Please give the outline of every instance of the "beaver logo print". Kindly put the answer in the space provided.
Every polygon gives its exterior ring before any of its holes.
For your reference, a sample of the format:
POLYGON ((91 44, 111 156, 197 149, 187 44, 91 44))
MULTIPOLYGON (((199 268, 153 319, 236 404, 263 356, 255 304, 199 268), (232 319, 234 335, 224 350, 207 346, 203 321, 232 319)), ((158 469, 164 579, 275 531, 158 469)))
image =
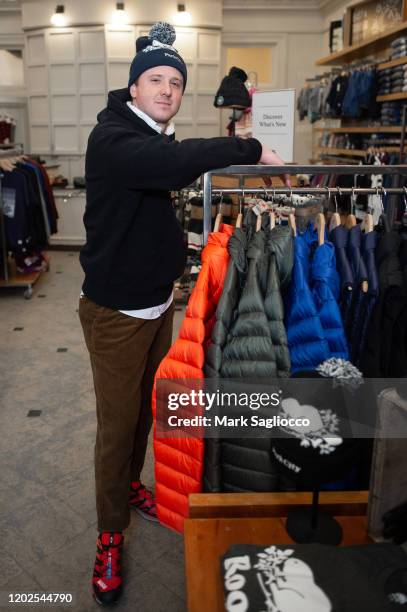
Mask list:
POLYGON ((256 554, 258 561, 252 565, 252 561, 249 555, 236 556, 224 560, 224 580, 226 594, 225 609, 229 612, 248 612, 252 610, 258 612, 332 612, 331 602, 324 592, 315 582, 313 573, 309 565, 300 559, 293 557, 294 550, 290 549, 280 549, 273 545, 256 554), (253 589, 255 584, 260 590, 256 593, 253 589))
POLYGON ((301 560, 291 556, 294 551, 290 549, 282 550, 272 546, 265 549, 263 553, 258 553, 259 561, 254 567, 260 570, 257 574, 258 581, 265 598, 266 609, 262 612, 314 612, 331 612, 332 608, 330 601, 322 589, 315 583, 313 573, 310 567, 301 560))
POLYGON ((290 417, 295 418, 302 417, 307 418, 309 423, 307 426, 293 427, 284 427, 283 429, 297 438, 301 439, 300 446, 307 447, 318 448, 321 455, 332 453, 336 448, 342 444, 343 440, 338 434, 339 428, 339 418, 331 409, 319 410, 312 406, 306 405, 300 405, 297 399, 293 398, 286 398, 281 403, 282 417, 290 417))

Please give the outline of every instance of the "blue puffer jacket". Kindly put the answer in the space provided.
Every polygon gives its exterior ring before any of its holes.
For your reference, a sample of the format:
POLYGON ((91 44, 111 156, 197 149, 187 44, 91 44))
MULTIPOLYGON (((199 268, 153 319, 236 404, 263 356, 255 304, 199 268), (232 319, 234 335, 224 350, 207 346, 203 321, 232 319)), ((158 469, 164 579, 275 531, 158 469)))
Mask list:
POLYGON ((349 356, 349 352, 338 301, 340 292, 340 282, 338 273, 336 267, 335 248, 331 242, 325 241, 324 244, 317 246, 313 256, 310 273, 310 282, 317 311, 324 331, 325 337, 329 344, 330 357, 342 358, 348 360, 349 356))
POLYGON ((304 234, 297 235, 294 242, 294 265, 291 285, 286 299, 285 320, 289 350, 291 359, 291 372, 313 370, 331 355, 329 348, 309 283, 309 266, 311 246, 311 241, 308 231, 304 234))

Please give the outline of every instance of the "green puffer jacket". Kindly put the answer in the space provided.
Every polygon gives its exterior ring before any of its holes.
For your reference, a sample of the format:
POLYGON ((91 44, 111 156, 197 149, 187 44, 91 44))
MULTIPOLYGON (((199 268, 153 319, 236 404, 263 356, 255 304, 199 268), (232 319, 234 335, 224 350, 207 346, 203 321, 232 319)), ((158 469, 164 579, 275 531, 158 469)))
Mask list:
POLYGON ((288 377, 291 365, 286 332, 284 324, 284 313, 283 296, 287 289, 291 279, 294 257, 294 243, 291 228, 287 226, 277 226, 267 233, 267 251, 269 255, 269 263, 264 305, 270 328, 271 338, 274 346, 278 377, 288 377))
MULTIPOLYGON (((237 305, 236 317, 229 331, 224 348, 220 372, 222 378, 276 378, 276 363, 275 348, 272 343, 269 322, 266 314, 264 296, 260 284, 260 277, 264 277, 267 270, 266 232, 260 231, 254 234, 249 244, 246 255, 248 264, 247 276, 237 305)), ((213 339, 217 339, 213 333, 213 339)))
POLYGON ((217 307, 216 316, 216 321, 212 333, 212 341, 205 353, 205 376, 209 378, 219 377, 222 363, 223 349, 226 343, 228 333, 231 328, 241 289, 244 285, 247 273, 247 262, 246 257, 247 241, 246 234, 241 228, 236 228, 234 234, 230 237, 227 248, 230 256, 230 260, 224 283, 223 291, 217 307))
MULTIPOLYGON (((293 262, 293 240, 290 228, 286 226, 278 226, 271 230, 261 230, 253 235, 246 253, 247 268, 245 264, 245 233, 237 229, 228 246, 231 258, 222 296, 216 313, 217 321, 213 329, 211 346, 207 349, 205 373, 207 377, 250 379, 266 379, 289 375, 290 361, 284 324, 284 310, 281 292, 286 290, 290 281, 293 262)), ((277 470, 270 456, 269 441, 251 438, 244 440, 206 440, 205 452, 204 488, 208 491, 268 491, 277 489, 277 470)))

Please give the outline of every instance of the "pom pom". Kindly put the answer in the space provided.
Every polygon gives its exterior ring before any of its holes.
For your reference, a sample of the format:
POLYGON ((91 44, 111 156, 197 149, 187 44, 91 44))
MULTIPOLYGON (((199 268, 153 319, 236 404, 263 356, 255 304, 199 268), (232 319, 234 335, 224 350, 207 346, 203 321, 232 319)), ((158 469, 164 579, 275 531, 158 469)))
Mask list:
POLYGON ((140 36, 142 37, 137 38, 136 43, 136 52, 138 52, 140 51, 150 44, 151 44, 151 41, 149 37, 145 36, 140 36))
POLYGON ((156 22, 152 27, 149 33, 149 39, 156 40, 164 44, 171 45, 175 42, 176 36, 175 28, 170 24, 166 22, 156 22))
POLYGON ((245 83, 248 77, 245 71, 244 70, 237 67, 232 67, 229 72, 229 76, 237 79, 245 83))
POLYGON ((318 366, 315 370, 324 377, 334 378, 334 386, 348 386, 352 389, 356 389, 363 384, 363 375, 361 371, 350 362, 346 360, 338 358, 330 358, 318 366))

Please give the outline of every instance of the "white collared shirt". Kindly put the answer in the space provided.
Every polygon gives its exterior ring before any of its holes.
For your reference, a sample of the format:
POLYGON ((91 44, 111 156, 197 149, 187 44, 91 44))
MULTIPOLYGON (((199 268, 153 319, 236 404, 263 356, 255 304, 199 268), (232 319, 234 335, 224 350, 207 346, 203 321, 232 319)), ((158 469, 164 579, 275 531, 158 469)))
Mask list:
POLYGON ((130 109, 143 120, 151 127, 159 133, 163 133, 166 135, 172 135, 175 131, 175 127, 173 122, 170 122, 167 126, 166 130, 163 132, 161 127, 154 120, 141 110, 137 107, 133 105, 131 101, 128 101, 127 104, 130 109))

